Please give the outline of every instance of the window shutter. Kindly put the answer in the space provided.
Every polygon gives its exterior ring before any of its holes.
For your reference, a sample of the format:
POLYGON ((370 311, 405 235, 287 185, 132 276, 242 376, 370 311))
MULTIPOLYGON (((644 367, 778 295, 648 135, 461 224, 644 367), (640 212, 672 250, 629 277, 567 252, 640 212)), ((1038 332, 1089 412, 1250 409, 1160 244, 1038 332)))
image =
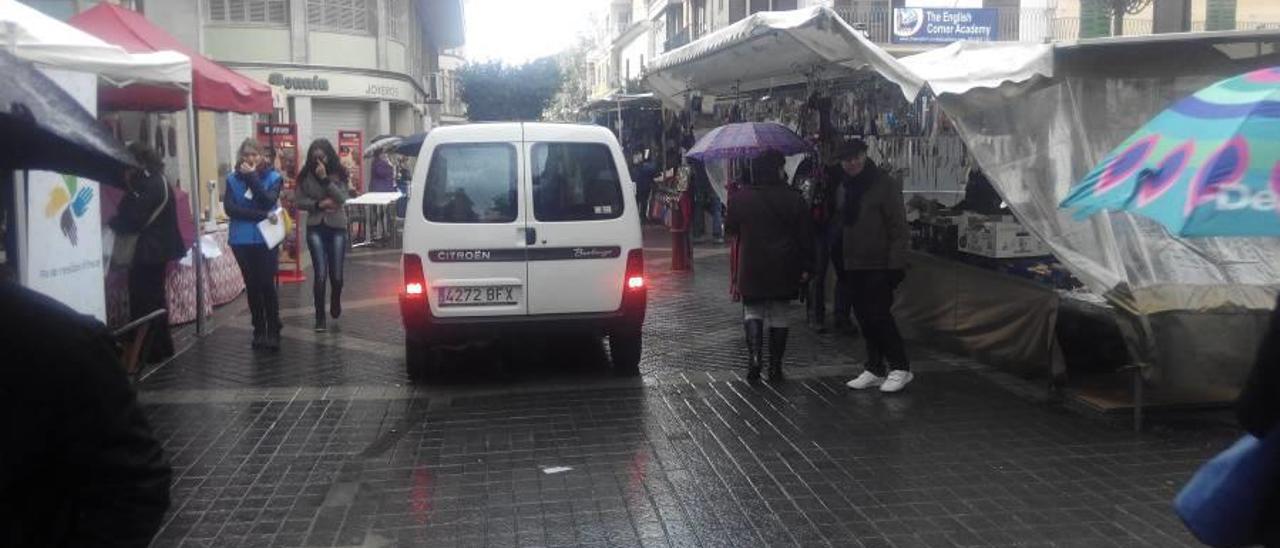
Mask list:
POLYGON ((271 0, 268 5, 269 10, 268 17, 269 22, 277 24, 288 24, 288 7, 287 0, 271 0))
POLYGON ((324 11, 324 7, 323 0, 308 0, 307 8, 308 24, 312 26, 319 27, 323 26, 325 22, 323 17, 324 11))
POLYGON ((246 21, 254 23, 263 23, 267 22, 266 3, 264 0, 250 0, 246 2, 245 1, 247 13, 246 21))

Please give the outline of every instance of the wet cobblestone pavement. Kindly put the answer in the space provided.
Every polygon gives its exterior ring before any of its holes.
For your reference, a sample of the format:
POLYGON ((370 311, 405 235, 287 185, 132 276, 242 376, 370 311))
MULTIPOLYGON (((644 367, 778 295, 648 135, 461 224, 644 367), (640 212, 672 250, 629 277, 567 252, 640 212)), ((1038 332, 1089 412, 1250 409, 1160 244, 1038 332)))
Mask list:
POLYGON ((590 340, 521 341, 517 352, 481 348, 460 354, 442 384, 418 388, 406 386, 396 303, 397 253, 384 251, 354 253, 347 267, 346 312, 329 333, 312 334, 309 285, 285 286, 281 297, 287 324, 282 352, 273 356, 252 353, 246 317, 232 317, 172 363, 150 374, 139 384, 140 396, 175 468, 174 504, 155 546, 868 546, 1193 546, 1169 507, 1172 496, 1191 471, 1233 437, 1229 427, 1212 421, 1167 421, 1140 437, 1118 425, 1072 413, 1036 399, 1037 392, 965 360, 912 347, 918 378, 904 394, 854 393, 841 384, 858 368, 855 341, 796 329, 788 366, 792 380, 778 387, 742 383, 739 312, 726 296, 727 257, 722 250, 698 249, 695 275, 669 275, 661 249, 650 253, 652 291, 641 379, 614 378, 601 344, 590 340))

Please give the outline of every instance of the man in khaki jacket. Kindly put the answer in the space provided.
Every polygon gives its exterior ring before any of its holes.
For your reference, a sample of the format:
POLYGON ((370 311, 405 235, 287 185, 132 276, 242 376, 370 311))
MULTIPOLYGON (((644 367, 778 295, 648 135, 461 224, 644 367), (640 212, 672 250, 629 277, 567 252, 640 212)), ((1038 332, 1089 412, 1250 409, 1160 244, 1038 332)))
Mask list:
POLYGON ((913 380, 903 340, 891 311, 894 300, 894 292, 905 276, 907 246, 909 235, 901 184, 867 157, 867 145, 859 139, 840 145, 836 155, 843 173, 837 193, 839 215, 830 222, 843 224, 841 266, 855 316, 863 332, 868 357, 865 371, 846 385, 859 390, 877 387, 883 392, 899 392, 913 380))

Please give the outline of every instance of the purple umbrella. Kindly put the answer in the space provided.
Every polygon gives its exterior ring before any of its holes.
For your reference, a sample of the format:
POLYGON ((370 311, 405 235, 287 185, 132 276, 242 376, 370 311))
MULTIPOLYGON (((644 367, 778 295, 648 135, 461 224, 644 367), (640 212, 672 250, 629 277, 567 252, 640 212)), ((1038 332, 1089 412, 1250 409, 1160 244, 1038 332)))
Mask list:
POLYGON ((722 126, 712 130, 696 142, 686 156, 700 161, 722 159, 754 158, 768 151, 778 152, 784 155, 792 155, 812 151, 812 146, 787 127, 776 123, 736 123, 722 126))

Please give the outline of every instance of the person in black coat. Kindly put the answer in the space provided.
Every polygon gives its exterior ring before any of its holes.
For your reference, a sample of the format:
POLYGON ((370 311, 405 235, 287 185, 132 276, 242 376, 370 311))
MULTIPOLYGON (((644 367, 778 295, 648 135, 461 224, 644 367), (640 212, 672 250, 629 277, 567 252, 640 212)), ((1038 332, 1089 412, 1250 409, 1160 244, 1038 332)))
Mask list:
POLYGON ((159 528, 168 505, 171 470, 136 400, 105 325, 16 283, 0 281, 0 348, 4 348, 3 380, 0 384, 0 427, 0 546, 30 548, 61 547, 146 548, 159 528))
MULTIPOLYGON (((163 175, 164 166, 158 154, 148 145, 134 142, 128 148, 143 169, 130 169, 124 178, 128 189, 119 206, 117 214, 108 225, 118 234, 137 234, 138 238, 128 276, 130 312, 131 319, 138 319, 157 310, 167 309, 166 276, 168 263, 181 257, 186 252, 178 226, 176 200, 163 175)), ((154 333, 146 361, 153 363, 161 362, 175 354, 167 316, 153 320, 150 330, 154 333)))
POLYGON ((738 289, 744 303, 744 325, 749 353, 748 380, 754 382, 759 379, 763 360, 763 338, 766 321, 769 335, 769 377, 771 381, 782 381, 782 364, 789 332, 785 314, 786 304, 795 299, 810 275, 813 239, 808 208, 800 194, 788 187, 782 171, 784 159, 780 154, 769 152, 756 159, 752 165, 753 186, 745 187, 730 198, 725 233, 736 238, 739 250, 738 289))
MULTIPOLYGON (((1278 296, 1276 306, 1272 311, 1268 329, 1258 350, 1254 367, 1237 402, 1236 413, 1241 427, 1258 438, 1264 438, 1280 428, 1280 296, 1278 296)), ((1280 481, 1272 485, 1261 487, 1271 490, 1270 502, 1264 512, 1261 535, 1264 546, 1280 546, 1280 481)))

